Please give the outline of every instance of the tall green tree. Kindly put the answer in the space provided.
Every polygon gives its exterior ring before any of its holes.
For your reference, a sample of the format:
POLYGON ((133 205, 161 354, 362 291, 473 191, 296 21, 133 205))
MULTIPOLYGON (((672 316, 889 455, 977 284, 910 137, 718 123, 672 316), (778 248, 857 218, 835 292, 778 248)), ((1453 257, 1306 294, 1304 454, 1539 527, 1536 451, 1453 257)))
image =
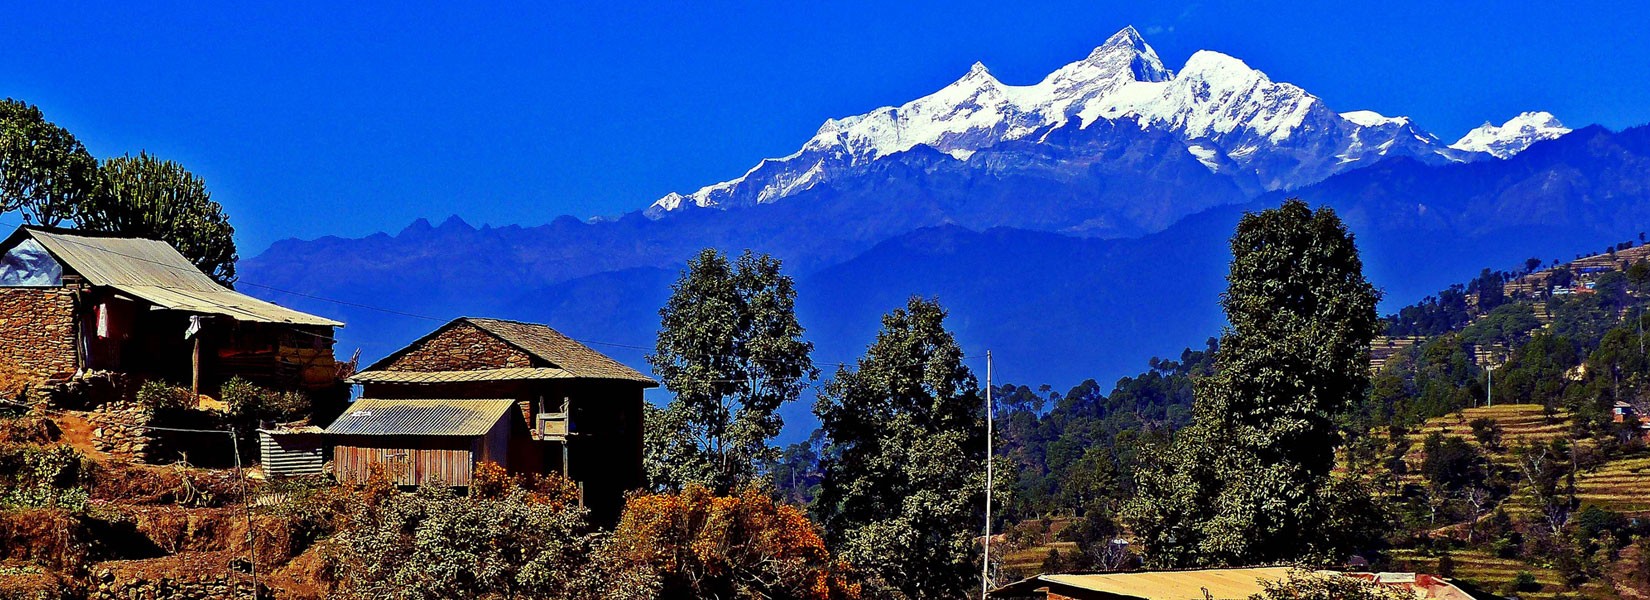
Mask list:
POLYGON ((135 157, 125 156, 108 159, 99 167, 101 190, 82 201, 76 219, 80 229, 168 242, 202 271, 222 284, 232 285, 236 279, 235 265, 238 258, 233 237, 234 231, 220 205, 211 199, 203 181, 177 163, 158 159, 145 152, 135 157))
POLYGON ((822 479, 814 507, 835 550, 869 576, 871 597, 960 598, 975 584, 977 544, 983 510, 985 443, 983 412, 977 380, 963 363, 963 353, 944 323, 946 312, 936 301, 912 298, 905 307, 884 315, 878 337, 853 369, 841 367, 814 407, 830 444, 822 462, 822 479))
POLYGON ((21 211, 25 220, 52 227, 72 217, 82 202, 96 192, 98 177, 98 163, 70 132, 46 120, 42 112, 31 104, 9 98, 0 101, 0 212, 21 211))
POLYGON ((796 398, 817 372, 811 361, 812 344, 803 340, 804 330, 795 317, 795 291, 792 279, 782 273, 780 260, 747 251, 733 262, 716 249, 706 249, 689 261, 661 315, 656 351, 647 358, 674 399, 650 428, 648 441, 650 476, 660 488, 678 490, 693 482, 726 496, 757 479, 761 466, 777 459, 778 451, 769 444, 784 425, 777 409, 796 398))
POLYGON ((1359 503, 1359 499, 1336 498, 1335 489, 1356 490, 1356 486, 1334 486, 1329 476, 1341 438, 1335 418, 1366 392, 1370 340, 1378 333, 1377 292, 1365 279, 1354 239, 1330 208, 1313 209, 1298 199, 1289 199, 1278 208, 1244 215, 1231 241, 1232 261, 1222 304, 1230 324, 1221 337, 1214 375, 1198 381, 1193 424, 1176 436, 1168 456, 1145 469, 1138 479, 1142 494, 1127 508, 1128 520, 1145 544, 1149 562, 1159 566, 1234 565, 1332 557, 1347 532, 1333 531, 1336 523, 1346 521, 1335 509, 1359 503))

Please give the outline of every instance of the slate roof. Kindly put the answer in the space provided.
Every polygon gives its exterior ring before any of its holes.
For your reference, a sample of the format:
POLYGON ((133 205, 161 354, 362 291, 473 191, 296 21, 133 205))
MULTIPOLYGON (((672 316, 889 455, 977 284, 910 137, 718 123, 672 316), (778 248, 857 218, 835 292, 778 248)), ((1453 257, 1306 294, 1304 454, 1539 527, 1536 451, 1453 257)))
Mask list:
MULTIPOLYGON (((374 363, 355 376, 356 383, 371 380, 383 381, 380 370, 408 351, 458 325, 469 324, 555 368, 565 372, 569 378, 622 380, 639 382, 648 387, 657 387, 658 383, 650 377, 615 360, 545 325, 498 319, 460 317, 407 346, 374 363)), ((474 372, 493 372, 500 375, 519 375, 519 369, 487 369, 474 372)), ((488 378, 474 375, 475 378, 454 381, 481 381, 507 379, 520 377, 500 377, 488 378)), ((430 381, 430 383, 445 383, 448 381, 430 381)))
POLYGON ((230 290, 204 274, 168 243, 155 240, 84 235, 67 231, 34 227, 20 227, 3 245, 8 249, 25 237, 31 237, 39 243, 63 265, 79 275, 92 285, 110 287, 166 309, 195 313, 221 315, 244 321, 339 327, 344 323, 283 307, 230 290))
POLYGON ((517 406, 515 401, 504 399, 477 400, 473 399, 420 399, 416 400, 363 398, 356 401, 325 430, 328 435, 417 435, 470 437, 484 435, 508 412, 517 406))

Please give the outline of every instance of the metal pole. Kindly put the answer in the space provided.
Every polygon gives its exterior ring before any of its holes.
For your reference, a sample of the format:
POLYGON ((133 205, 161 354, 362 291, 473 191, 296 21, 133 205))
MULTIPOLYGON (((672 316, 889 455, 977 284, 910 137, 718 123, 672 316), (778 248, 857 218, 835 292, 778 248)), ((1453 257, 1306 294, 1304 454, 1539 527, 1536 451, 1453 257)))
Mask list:
POLYGON ((990 555, 993 479, 994 438, 992 388, 992 360, 991 351, 986 352, 986 382, 987 440, 986 473, 987 477, 986 486, 984 555, 982 567, 982 599, 986 597, 990 590, 990 555))
POLYGON ((242 498, 246 521, 248 529, 248 545, 250 572, 252 583, 250 594, 252 598, 256 600, 258 583, 255 549, 255 538, 251 510, 251 500, 247 494, 246 489, 245 477, 243 472, 241 459, 238 449, 238 436, 232 428, 229 432, 232 442, 232 449, 235 459, 236 473, 242 498))

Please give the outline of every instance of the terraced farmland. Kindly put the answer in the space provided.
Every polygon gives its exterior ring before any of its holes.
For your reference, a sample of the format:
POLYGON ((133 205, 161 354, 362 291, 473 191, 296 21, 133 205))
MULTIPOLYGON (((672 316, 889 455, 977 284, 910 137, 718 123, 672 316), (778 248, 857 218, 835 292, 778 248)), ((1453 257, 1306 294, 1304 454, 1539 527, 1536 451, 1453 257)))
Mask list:
MULTIPOLYGON (((1516 594, 1526 600, 1541 600, 1560 597, 1615 598, 1613 590, 1603 582, 1590 582, 1574 590, 1566 589, 1559 573, 1551 569, 1541 568, 1513 559, 1503 559, 1483 551, 1471 550, 1454 550, 1447 553, 1454 564, 1452 577, 1493 593, 1502 591, 1503 586, 1522 572, 1532 573, 1541 587, 1536 591, 1521 591, 1516 594)), ((1439 557, 1425 555, 1415 550, 1400 550, 1393 552, 1393 558, 1407 564, 1409 568, 1419 571, 1439 573, 1439 557)))

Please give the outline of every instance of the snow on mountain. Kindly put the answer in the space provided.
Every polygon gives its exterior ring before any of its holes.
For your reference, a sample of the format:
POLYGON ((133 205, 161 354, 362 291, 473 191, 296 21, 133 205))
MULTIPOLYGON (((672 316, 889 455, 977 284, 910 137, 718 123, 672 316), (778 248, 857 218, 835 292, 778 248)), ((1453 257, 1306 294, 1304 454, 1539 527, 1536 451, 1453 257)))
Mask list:
POLYGON ((1449 147, 1462 151, 1486 153, 1504 159, 1524 150, 1535 142, 1554 139, 1571 132, 1549 112, 1523 112, 1498 127, 1488 122, 1468 133, 1449 147))
POLYGON ((1433 164, 1470 159, 1481 150, 1448 147, 1404 117, 1387 117, 1371 111, 1336 112, 1298 86, 1275 81, 1237 58, 1206 50, 1193 54, 1178 74, 1168 68, 1132 26, 1112 36, 1082 60, 1061 67, 1036 84, 1017 86, 1001 83, 981 64, 976 62, 963 77, 932 94, 898 106, 883 107, 864 114, 829 120, 794 155, 762 161, 742 176, 686 194, 671 193, 655 202, 645 213, 654 218, 686 206, 727 208, 772 202, 840 177, 850 177, 865 165, 924 144, 963 162, 983 149, 1014 140, 1037 140, 1073 121, 1085 131, 1098 120, 1135 123, 1140 128, 1172 131, 1210 171, 1258 182, 1265 190, 1299 187, 1389 156, 1405 155, 1433 164))

